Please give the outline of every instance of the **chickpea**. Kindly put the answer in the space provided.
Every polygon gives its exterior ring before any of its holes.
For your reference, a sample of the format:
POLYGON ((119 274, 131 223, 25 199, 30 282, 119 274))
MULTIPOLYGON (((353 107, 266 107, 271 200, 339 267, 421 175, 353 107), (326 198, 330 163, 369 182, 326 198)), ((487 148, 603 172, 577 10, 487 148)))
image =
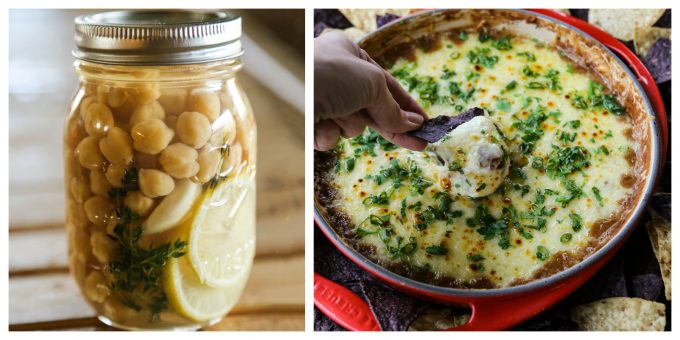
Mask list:
POLYGON ((159 170, 147 169, 140 169, 138 177, 141 192, 146 196, 152 198, 163 196, 165 196, 172 192, 175 186, 174 181, 169 175, 159 170))
POLYGON ((97 88, 97 99, 98 103, 103 104, 108 104, 108 95, 112 88, 108 85, 99 85, 97 88))
POLYGON ((131 100, 130 96, 126 90, 126 89, 118 87, 114 87, 109 91, 107 99, 107 103, 110 107, 114 108, 118 108, 122 106, 127 100, 131 100))
POLYGON ((84 120, 88 109, 90 105, 97 102, 97 97, 95 96, 88 96, 84 98, 83 98, 79 106, 79 110, 80 118, 84 120))
POLYGON ((90 246, 90 233, 87 227, 85 228, 71 228, 68 235, 69 239, 69 253, 75 253, 83 257, 87 260, 90 254, 91 247, 90 246))
POLYGON ((94 196, 87 200, 83 206, 86 214, 89 221, 96 225, 100 227, 105 227, 110 219, 114 217, 115 213, 114 211, 115 207, 111 202, 104 198, 100 196, 94 196))
POLYGON ((154 205, 154 200, 151 198, 145 196, 137 190, 132 192, 128 193, 124 200, 124 204, 135 212, 141 216, 145 216, 150 212, 154 205))
POLYGON ((155 155, 165 149, 172 139, 174 132, 166 126, 164 122, 158 119, 153 118, 140 122, 132 127, 131 135, 133 140, 133 145, 136 150, 150 154, 155 155))
POLYGON ((104 160, 100 152, 98 144, 96 139, 92 136, 88 136, 83 139, 76 147, 75 152, 77 158, 80 164, 84 167, 90 170, 95 170, 99 169, 103 167, 104 160))
POLYGON ((73 151, 69 150, 66 150, 64 156, 65 170, 65 174, 66 178, 72 177, 72 176, 76 175, 77 168, 80 168, 79 163, 79 162, 73 151))
POLYGON ((174 130, 176 130, 177 123, 178 119, 178 115, 170 115, 165 118, 165 122, 168 127, 174 130))
POLYGON ((112 320, 123 324, 126 320, 135 320, 140 319, 139 312, 134 309, 127 306, 121 302, 119 298, 114 296, 110 296, 106 301, 103 306, 104 314, 105 315, 112 320))
POLYGON ((134 161, 137 167, 140 168, 155 169, 159 169, 160 167, 158 160, 156 156, 137 151, 134 151, 134 161))
POLYGON ((236 126, 234 118, 231 114, 223 114, 213 123, 213 127, 214 132, 210 138, 210 142, 214 145, 219 146, 230 144, 234 141, 236 134, 236 126))
POLYGON ((107 180, 112 186, 117 187, 122 187, 123 185, 121 181, 127 170, 125 166, 114 164, 110 164, 106 172, 105 176, 107 180))
POLYGON ((67 222, 79 228, 85 228, 89 224, 89 220, 87 215, 84 210, 83 205, 78 203, 73 200, 67 200, 67 214, 66 218, 67 222))
POLYGON ((253 142, 256 138, 256 133, 254 121, 250 118, 237 116, 235 116, 237 128, 237 133, 236 140, 241 144, 242 148, 242 156, 243 160, 247 161, 251 158, 250 154, 255 152, 253 147, 254 143, 253 142))
POLYGON ((114 164, 121 165, 127 165, 131 163, 133 159, 133 153, 132 140, 129 134, 122 129, 117 127, 112 127, 107 136, 106 136, 99 141, 99 147, 102 153, 110 163, 114 164))
POLYGON ((70 192, 75 201, 79 203, 82 203, 90 197, 92 196, 92 192, 90 190, 90 186, 86 178, 72 177, 69 184, 70 192))
POLYGON ((236 143, 231 145, 230 146, 226 157, 222 164, 220 171, 220 176, 226 176, 234 172, 237 172, 241 170, 242 158, 242 148, 240 144, 236 143))
POLYGON ((177 134, 180 140, 184 143, 195 148, 200 148, 207 142, 211 135, 211 128, 210 123, 204 115, 196 112, 183 112, 178 119, 176 129, 177 134))
POLYGON ((158 84, 153 84, 147 83, 135 89, 136 94, 135 98, 139 104, 148 104, 153 102, 157 100, 161 95, 158 84))
POLYGON ((109 235, 115 236, 116 235, 115 230, 116 226, 118 225, 121 220, 118 216, 116 216, 108 220, 106 227, 105 228, 106 233, 109 235))
POLYGON ((218 96, 216 93, 204 90, 193 90, 189 99, 189 110, 199 112, 204 115, 208 118, 210 122, 214 121, 219 115, 220 111, 220 101, 218 96))
POLYGON ((86 85, 85 83, 84 89, 85 95, 89 96, 93 96, 96 98, 97 91, 98 85, 94 83, 87 83, 86 85))
POLYGON ((163 107, 168 115, 176 115, 182 112, 186 111, 188 94, 186 90, 180 89, 165 89, 160 91, 161 95, 158 99, 159 102, 163 107))
POLYGON ((217 172, 221 156, 219 148, 214 147, 208 142, 201 150, 198 157, 198 160, 200 168, 197 176, 199 180, 202 184, 207 182, 214 177, 217 172))
POLYGON ((74 252, 69 255, 69 266, 77 282, 82 286, 86 277, 87 271, 87 259, 84 255, 74 252))
POLYGON ((135 109, 130 118, 130 125, 134 126, 138 123, 148 119, 154 118, 162 120, 165 119, 165 111, 161 105, 158 101, 153 100, 149 103, 138 105, 135 109))
POLYGON ((106 178, 104 173, 99 170, 92 170, 89 174, 90 188, 93 193, 100 196, 108 197, 108 193, 111 188, 111 185, 106 178))
POLYGON ((87 275, 83 289, 85 296, 92 301, 99 303, 101 303, 105 301, 109 294, 109 291, 107 285, 106 280, 102 273, 98 271, 93 271, 87 275))
POLYGON ((112 111, 105 105, 98 103, 94 103, 89 106, 85 116, 84 123, 86 131, 92 136, 101 137, 105 135, 114 125, 114 121, 112 111))
POLYGON ((71 148, 77 145, 87 134, 78 116, 72 116, 68 119, 64 139, 66 145, 71 148))
POLYGON ((160 154, 159 161, 163 168, 163 170, 173 177, 179 179, 194 176, 199 170, 199 165, 197 161, 198 156, 198 152, 194 149, 182 143, 176 143, 169 146, 160 154))
POLYGON ((90 244, 92 252, 95 257, 101 264, 106 264, 113 260, 116 254, 117 250, 117 246, 116 242, 112 241, 105 232, 101 231, 97 231, 91 234, 90 240, 90 244))

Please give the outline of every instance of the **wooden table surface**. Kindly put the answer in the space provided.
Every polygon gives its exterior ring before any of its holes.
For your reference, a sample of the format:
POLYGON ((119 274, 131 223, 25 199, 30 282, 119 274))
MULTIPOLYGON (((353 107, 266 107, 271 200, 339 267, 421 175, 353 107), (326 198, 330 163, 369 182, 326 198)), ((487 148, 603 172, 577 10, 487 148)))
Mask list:
MULTIPOLYGON (((64 227, 64 202, 62 148, 62 129, 67 107, 76 85, 76 76, 71 67, 73 60, 71 56, 74 11, 12 11, 10 12, 9 213, 9 330, 113 330, 97 321, 93 311, 82 298, 75 282, 68 273, 66 233, 64 227)), ((228 316, 208 330, 304 330, 304 144, 300 136, 302 114, 265 86, 266 79, 256 79, 248 73, 246 56, 246 67, 239 77, 253 105, 258 126, 257 201, 257 252, 251 276, 240 301, 228 316)), ((304 63, 301 57, 293 63, 304 63)), ((270 47, 275 42, 264 42, 270 47)))

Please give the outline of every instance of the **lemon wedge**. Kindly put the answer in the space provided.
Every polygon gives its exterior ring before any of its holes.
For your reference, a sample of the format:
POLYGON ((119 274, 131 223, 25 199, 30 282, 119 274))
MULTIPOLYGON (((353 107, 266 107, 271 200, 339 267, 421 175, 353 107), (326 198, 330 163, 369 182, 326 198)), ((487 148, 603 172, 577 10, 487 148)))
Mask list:
POLYGON ((233 280, 231 285, 220 288, 214 288, 202 284, 189 263, 186 257, 170 259, 163 272, 164 278, 165 291, 170 305, 177 313, 189 319, 200 322, 205 322, 224 316, 237 302, 247 281, 248 271, 243 271, 241 279, 233 280))
POLYGON ((239 280, 250 267, 254 255, 255 241, 255 185, 251 176, 243 176, 231 179, 212 190, 207 191, 201 203, 192 220, 188 230, 188 251, 187 256, 201 283, 213 287, 224 287, 232 285, 234 281, 239 280))
POLYGON ((170 304, 176 312, 183 316, 196 321, 206 321, 225 315, 236 303, 247 281, 253 261, 255 246, 255 185, 251 176, 235 178, 221 184, 213 190, 208 190, 200 197, 193 210, 191 218, 183 228, 188 234, 188 246, 187 253, 184 257, 170 259, 164 270, 164 288, 170 304))

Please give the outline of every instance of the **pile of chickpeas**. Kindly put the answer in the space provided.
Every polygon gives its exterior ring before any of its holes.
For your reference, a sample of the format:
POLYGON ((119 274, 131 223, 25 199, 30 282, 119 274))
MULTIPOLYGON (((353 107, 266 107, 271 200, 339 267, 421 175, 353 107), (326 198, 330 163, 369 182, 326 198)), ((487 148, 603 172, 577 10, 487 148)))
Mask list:
POLYGON ((138 191, 130 191, 123 199, 123 204, 139 215, 142 222, 166 196, 172 193, 178 180, 188 180, 203 184, 216 177, 231 177, 254 170, 254 154, 255 124, 247 102, 240 96, 241 90, 233 77, 216 85, 163 87, 153 82, 119 83, 100 81, 83 82, 67 121, 65 133, 65 152, 67 204, 67 223, 69 234, 69 258, 71 269, 89 302, 102 314, 115 321, 135 317, 136 311, 125 306, 107 287, 112 278, 106 266, 118 256, 117 243, 110 238, 119 219, 115 211, 117 202, 109 197, 109 190, 123 186, 121 180, 128 170, 134 167, 138 170, 138 191))

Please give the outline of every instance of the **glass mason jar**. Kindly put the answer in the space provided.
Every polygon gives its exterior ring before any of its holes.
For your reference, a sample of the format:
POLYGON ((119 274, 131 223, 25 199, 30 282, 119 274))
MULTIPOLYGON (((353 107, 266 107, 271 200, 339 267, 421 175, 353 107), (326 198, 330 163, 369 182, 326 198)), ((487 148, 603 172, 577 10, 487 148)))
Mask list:
POLYGON ((80 81, 66 120, 64 144, 66 202, 70 268, 85 298, 104 323, 125 329, 195 329, 218 321, 236 304, 249 275, 255 249, 255 199, 256 125, 247 99, 235 76, 241 67, 241 18, 222 12, 176 11, 118 11, 79 17, 76 21, 75 67, 80 81))

